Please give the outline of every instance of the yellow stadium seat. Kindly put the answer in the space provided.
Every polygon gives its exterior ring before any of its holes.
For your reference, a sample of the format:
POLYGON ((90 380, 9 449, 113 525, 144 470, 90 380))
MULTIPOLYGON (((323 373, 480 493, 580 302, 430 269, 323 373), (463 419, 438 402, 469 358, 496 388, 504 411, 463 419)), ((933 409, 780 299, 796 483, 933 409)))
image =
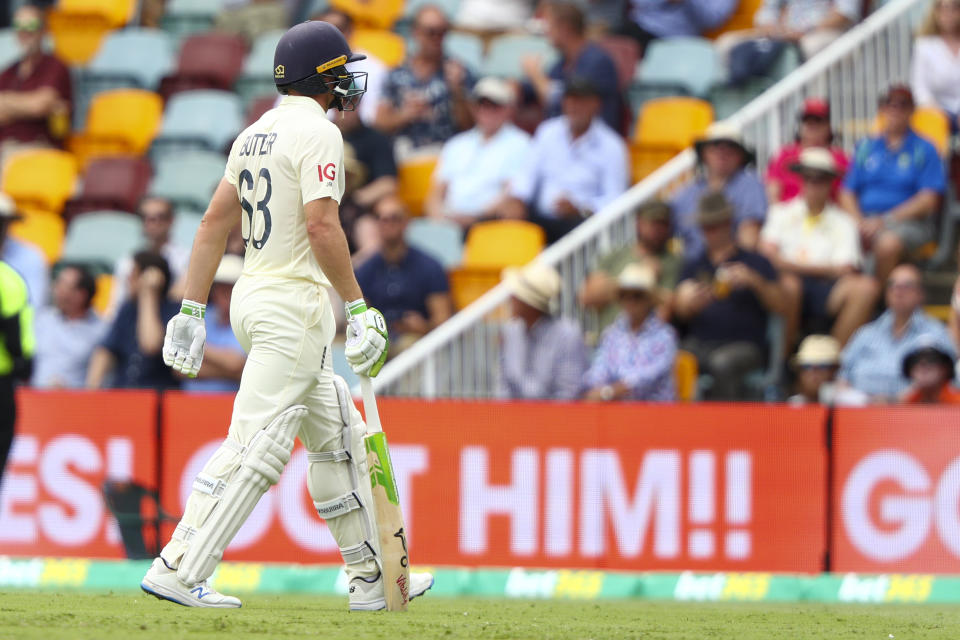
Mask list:
POLYGON ((78 171, 76 161, 73 155, 64 151, 44 149, 22 151, 10 157, 4 169, 2 180, 2 190, 10 196, 21 210, 38 210, 59 215, 74 190, 78 171))
POLYGON ((944 323, 948 323, 952 310, 951 305, 924 305, 924 311, 929 315, 944 323))
POLYGON ((754 15, 762 5, 764 0, 739 0, 738 6, 726 23, 706 33, 705 37, 714 39, 727 32, 752 29, 754 26, 754 15))
POLYGON ((433 173, 439 158, 435 156, 430 156, 408 160, 400 164, 398 168, 398 195, 408 208, 412 216, 419 216, 423 214, 423 208, 430 186, 433 173))
POLYGON ((405 41, 403 37, 391 31, 376 29, 357 29, 351 38, 350 44, 352 49, 371 54, 380 60, 388 67, 394 67, 400 65, 405 57, 405 41))
POLYGON ((96 277, 96 291, 92 303, 93 309, 99 314, 104 314, 110 302, 113 283, 113 274, 105 273, 96 277))
MULTIPOLYGON (((911 119, 911 126, 917 134, 927 139, 936 147, 938 152, 942 157, 946 157, 949 150, 950 126, 947 116, 940 110, 934 107, 917 107, 911 119)), ((883 116, 879 112, 872 125, 871 130, 874 134, 879 133, 883 127, 883 116)))
POLYGON ((359 27, 370 27, 378 29, 389 29, 402 14, 405 2, 404 0, 330 0, 331 7, 344 12, 351 16, 359 27))
POLYGON ((84 164, 92 158, 110 155, 143 155, 149 148, 160 127, 164 103, 159 95, 149 91, 134 89, 120 89, 96 94, 91 102, 84 131, 70 140, 68 145, 84 164))
POLYGON ((682 97, 669 97, 650 100, 645 103, 639 113, 634 135, 630 145, 633 181, 638 182, 675 155, 693 144, 696 139, 713 122, 714 114, 710 103, 696 98, 682 97))
POLYGON ((479 223, 471 227, 466 239, 462 266, 450 272, 451 293, 457 309, 462 309, 499 283, 504 268, 510 266, 522 266, 536 257, 545 246, 545 238, 542 228, 526 221, 505 220, 479 223))
POLYGON ((683 350, 678 350, 676 356, 674 370, 677 399, 682 402, 689 402, 695 399, 698 374, 698 363, 695 356, 690 352, 683 350))
POLYGON ((49 265, 55 262, 59 259, 61 253, 65 234, 65 225, 63 219, 60 215, 43 211, 33 211, 26 214, 23 219, 14 223, 10 230, 11 235, 17 238, 33 244, 43 252, 49 265))
POLYGON ((99 49, 105 35, 114 28, 109 18, 101 12, 79 12, 55 9, 48 14, 48 27, 53 40, 54 53, 65 63, 76 66, 83 66, 92 59, 99 49))

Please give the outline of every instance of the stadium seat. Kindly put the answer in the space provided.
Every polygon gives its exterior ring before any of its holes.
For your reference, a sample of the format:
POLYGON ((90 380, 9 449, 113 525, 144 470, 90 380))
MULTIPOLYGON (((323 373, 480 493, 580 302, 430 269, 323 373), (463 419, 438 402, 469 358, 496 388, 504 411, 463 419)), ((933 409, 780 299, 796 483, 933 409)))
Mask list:
POLYGON ((235 34, 211 32, 192 35, 185 40, 180 50, 176 67, 171 76, 165 78, 160 91, 166 99, 178 92, 199 89, 231 90, 243 67, 247 48, 245 39, 235 34))
POLYGON ((640 110, 634 135, 630 145, 633 182, 638 182, 675 155, 693 144, 696 139, 713 121, 713 109, 710 103, 696 98, 682 97, 654 99, 646 102, 640 110))
POLYGON ((147 89, 157 89, 162 77, 171 71, 174 62, 173 45, 168 34, 156 29, 140 28, 133 28, 113 32, 107 35, 97 54, 82 72, 83 83, 92 82, 112 83, 112 86, 96 88, 137 87, 147 89))
POLYGON ((215 17, 222 8, 225 0, 167 0, 162 20, 163 29, 173 37, 179 39, 187 37, 193 34, 209 30, 213 26, 215 17))
POLYGON ((171 242, 175 245, 188 249, 192 247, 193 241, 204 214, 193 211, 177 211, 174 221, 171 233, 171 242))
POLYGON ((139 218, 129 213, 107 211, 85 213, 74 218, 68 227, 62 255, 63 260, 74 262, 87 263, 110 269, 118 259, 135 251, 142 243, 142 226, 139 218))
POLYGON ((272 94, 264 95, 257 98, 248 104, 246 112, 246 125, 249 126, 255 122, 265 113, 275 105, 279 96, 276 92, 272 94))
POLYGON ((275 50, 283 31, 271 31, 260 36, 254 41, 252 49, 244 62, 242 73, 236 83, 235 88, 246 104, 250 104, 254 98, 272 93, 276 97, 275 83, 273 76, 273 63, 275 50))
POLYGON ((143 157, 118 156, 93 159, 87 166, 82 177, 82 186, 79 194, 67 203, 65 216, 68 220, 75 216, 85 212, 100 210, 136 211, 139 202, 146 192, 152 172, 151 164, 143 157))
POLYGON ((70 153, 58 150, 38 149, 23 151, 11 156, 4 169, 2 180, 2 191, 12 197, 20 209, 27 212, 40 211, 60 215, 66 201, 73 193, 77 176, 77 164, 75 159, 70 153))
POLYGON ((376 57, 388 67, 394 67, 400 65, 405 57, 406 43, 403 37, 391 31, 379 29, 356 29, 353 34, 350 41, 350 45, 352 49, 364 51, 376 57))
POLYGON ((438 156, 427 156, 409 159, 398 166, 398 195, 408 208, 412 216, 420 216, 423 212, 423 206, 429 190, 432 176, 438 160, 438 156))
POLYGON ((442 10, 451 21, 455 18, 458 12, 462 0, 406 0, 402 16, 404 20, 408 19, 412 20, 420 9, 425 6, 433 6, 442 10))
POLYGON ((682 402, 690 402, 696 399, 697 383, 699 372, 697 358, 691 353, 684 350, 677 350, 674 368, 677 401, 682 402))
POLYGON ((92 59, 100 47, 105 35, 113 29, 110 19, 101 13, 78 12, 61 9, 55 9, 49 12, 47 22, 49 31, 53 40, 53 50, 56 56, 69 65, 78 66, 84 65, 92 59))
POLYGON ((948 118, 940 109, 933 107, 917 107, 911 119, 911 125, 918 135, 925 137, 933 143, 942 157, 946 157, 949 151, 950 139, 950 124, 948 118))
POLYGON ((417 218, 409 222, 406 233, 406 239, 409 244, 434 257, 448 270, 459 265, 462 261, 463 247, 463 231, 457 223, 447 220, 439 220, 431 218, 417 218))
POLYGON ((739 0, 733 13, 727 21, 722 25, 709 31, 704 36, 710 39, 714 39, 727 32, 752 29, 754 26, 754 15, 762 5, 764 0, 739 0))
POLYGON ((330 0, 330 6, 346 13, 352 17, 359 27, 368 27, 378 29, 390 29, 403 12, 404 0, 367 0, 361 3, 354 0, 330 0))
POLYGON ((462 266, 450 272, 451 293, 457 309, 462 309, 499 283, 503 269, 508 266, 521 266, 532 260, 545 246, 544 232, 540 227, 530 222, 514 220, 480 222, 470 229, 465 243, 462 266))
POLYGON ((171 98, 164 113, 160 132, 154 142, 154 149, 159 153, 186 148, 202 148, 212 151, 226 151, 236 135, 243 127, 243 119, 241 101, 236 95, 230 92, 211 90, 197 90, 178 93, 171 98))
POLYGON ((94 96, 87 114, 85 130, 70 140, 69 145, 83 165, 92 158, 112 155, 141 155, 146 152, 157 133, 164 106, 159 95, 149 91, 134 89, 121 89, 100 93, 94 96))
POLYGON ((23 55, 18 43, 15 31, 12 29, 2 29, 0 32, 0 69, 5 69, 18 60, 23 55))
POLYGON ((127 24, 133 17, 137 8, 138 0, 59 0, 58 5, 59 10, 71 12, 97 14, 103 15, 109 22, 112 28, 120 28, 127 24))
POLYGON ((10 230, 10 234, 17 238, 33 244, 43 252, 48 264, 52 264, 58 260, 61 254, 64 238, 64 230, 65 226, 63 218, 59 214, 40 211, 34 211, 26 214, 23 219, 12 224, 10 230))
POLYGON ((541 57, 545 68, 549 67, 557 58, 557 53, 546 38, 526 35, 508 34, 493 39, 490 43, 483 69, 483 75, 488 75, 516 79, 521 79, 525 77, 521 64, 523 58, 528 55, 537 55, 541 57))
POLYGON ((484 47, 483 42, 480 38, 472 34, 454 31, 447 34, 444 40, 444 51, 446 56, 460 62, 475 74, 479 74, 482 70, 483 66, 484 47))
POLYGON ((194 150, 158 158, 156 173, 149 187, 149 194, 169 198, 178 209, 182 208, 194 211, 202 211, 206 209, 211 196, 224 173, 226 157, 219 153, 207 151, 194 150))
POLYGON ((622 90, 629 86, 634 76, 637 64, 640 59, 640 51, 639 44, 632 38, 624 36, 606 36, 597 42, 612 58, 616 66, 619 84, 622 90))
POLYGON ((652 41, 646 50, 639 73, 639 81, 631 89, 631 93, 640 92, 647 92, 651 98, 666 95, 681 95, 706 96, 708 91, 717 78, 718 70, 714 48, 711 42, 702 38, 690 37, 672 37, 652 41))
POLYGON ((111 273, 101 273, 96 278, 96 289, 95 294, 92 300, 92 308, 99 314, 105 314, 110 303, 113 285, 113 277, 111 273))

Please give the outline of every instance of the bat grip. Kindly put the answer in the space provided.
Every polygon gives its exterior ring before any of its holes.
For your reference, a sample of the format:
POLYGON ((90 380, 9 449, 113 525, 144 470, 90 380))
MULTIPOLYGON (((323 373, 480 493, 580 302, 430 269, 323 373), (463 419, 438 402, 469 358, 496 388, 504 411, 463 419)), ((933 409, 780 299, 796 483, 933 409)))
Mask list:
POLYGON ((365 414, 365 420, 367 428, 367 433, 373 433, 382 431, 382 428, 375 396, 372 383, 372 379, 366 376, 359 376, 361 391, 365 414))

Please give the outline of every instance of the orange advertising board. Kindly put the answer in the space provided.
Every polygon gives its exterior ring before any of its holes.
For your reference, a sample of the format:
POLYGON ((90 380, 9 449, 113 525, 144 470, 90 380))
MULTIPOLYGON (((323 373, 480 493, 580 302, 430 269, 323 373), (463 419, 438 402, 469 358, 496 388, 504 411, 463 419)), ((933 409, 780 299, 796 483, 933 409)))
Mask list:
POLYGON ((834 466, 832 494, 835 532, 832 549, 833 569, 837 571, 921 573, 960 573, 960 407, 897 407, 893 408, 838 409, 834 418, 834 466))
POLYGON ((148 391, 72 392, 21 390, 18 394, 18 418, 14 443, 0 490, 0 555, 114 557, 124 557, 124 552, 116 522, 105 505, 101 487, 105 480, 131 481, 155 490, 157 471, 156 394, 148 391))
MULTIPOLYGON (((379 408, 389 440, 415 564, 601 568, 617 570, 682 569, 816 572, 822 569, 825 535, 826 460, 824 442, 825 409, 817 408, 790 409, 758 405, 623 405, 456 402, 383 399, 379 408)), ((235 561, 339 562, 337 546, 316 514, 306 488, 307 455, 298 444, 279 484, 269 491, 224 556, 235 561)), ((227 398, 169 393, 164 398, 162 498, 166 511, 181 513, 194 477, 225 435, 232 404, 227 398)))

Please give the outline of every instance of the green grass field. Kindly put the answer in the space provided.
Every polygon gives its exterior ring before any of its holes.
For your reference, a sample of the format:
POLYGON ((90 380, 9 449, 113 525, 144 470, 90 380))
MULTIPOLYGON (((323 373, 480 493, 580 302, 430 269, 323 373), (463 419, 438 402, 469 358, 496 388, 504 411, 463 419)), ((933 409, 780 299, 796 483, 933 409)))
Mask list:
POLYGON ((629 601, 584 602, 443 598, 426 596, 412 603, 408 614, 347 613, 346 598, 295 596, 249 596, 240 610, 185 609, 141 594, 102 594, 0 591, 0 640, 114 638, 173 639, 319 638, 346 639, 403 638, 422 640, 467 638, 474 639, 680 639, 722 638, 732 640, 817 638, 871 640, 910 640, 922 638, 960 639, 960 607, 934 606, 854 606, 803 604, 706 604, 629 601))

